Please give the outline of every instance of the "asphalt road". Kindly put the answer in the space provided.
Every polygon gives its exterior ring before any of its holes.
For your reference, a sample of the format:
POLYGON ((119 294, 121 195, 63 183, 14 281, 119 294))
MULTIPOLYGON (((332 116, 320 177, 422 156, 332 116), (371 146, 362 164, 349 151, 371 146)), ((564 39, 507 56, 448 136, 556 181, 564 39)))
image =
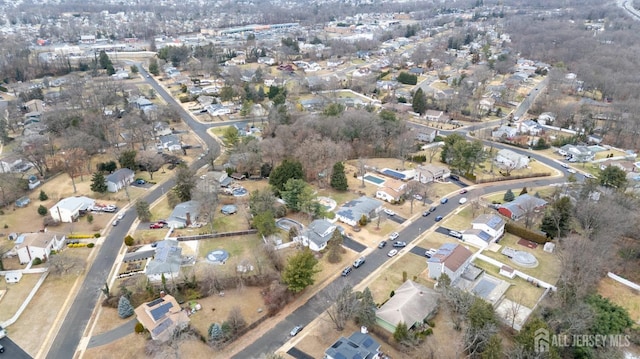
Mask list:
POLYGON ((32 357, 16 344, 8 337, 5 336, 4 338, 0 339, 0 343, 4 348, 4 353, 0 354, 0 357, 4 358, 19 359, 32 359, 32 357))

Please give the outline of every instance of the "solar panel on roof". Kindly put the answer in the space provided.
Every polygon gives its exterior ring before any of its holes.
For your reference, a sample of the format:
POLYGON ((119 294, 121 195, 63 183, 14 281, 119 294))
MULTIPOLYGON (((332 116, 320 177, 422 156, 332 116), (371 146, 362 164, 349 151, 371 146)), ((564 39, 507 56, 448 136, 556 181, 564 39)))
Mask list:
POLYGON ((151 310, 151 315, 155 322, 156 321, 157 321, 166 315, 172 307, 172 303, 168 302, 167 302, 154 309, 151 310))
POLYGON ((369 347, 373 344, 373 340, 371 338, 367 338, 362 344, 366 347, 368 348, 369 347))
POLYGON ((500 223, 501 220, 502 219, 496 216, 492 216, 487 223, 488 226, 492 228, 493 228, 500 223))
POLYGON ((162 322, 156 327, 152 330, 152 333, 155 335, 159 335, 157 334, 161 333, 171 326, 173 323, 173 321, 169 318, 168 318, 162 322))
POLYGON ((148 303, 147 304, 148 307, 152 307, 164 301, 164 299, 162 298, 158 298, 148 303))
POLYGON ((347 357, 341 353, 337 352, 339 353, 335 353, 335 355, 333 357, 336 359, 347 359, 347 357))

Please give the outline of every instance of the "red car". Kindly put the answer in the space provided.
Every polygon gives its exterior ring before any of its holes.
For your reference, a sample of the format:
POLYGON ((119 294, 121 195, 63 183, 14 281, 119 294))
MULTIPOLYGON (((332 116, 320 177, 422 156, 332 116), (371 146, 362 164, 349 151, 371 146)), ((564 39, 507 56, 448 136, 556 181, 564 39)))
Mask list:
POLYGON ((164 224, 162 223, 153 223, 149 225, 149 228, 152 229, 159 229, 164 227, 164 224))
POLYGON ((466 189, 462 189, 460 192, 460 194, 466 194, 468 191, 466 189))

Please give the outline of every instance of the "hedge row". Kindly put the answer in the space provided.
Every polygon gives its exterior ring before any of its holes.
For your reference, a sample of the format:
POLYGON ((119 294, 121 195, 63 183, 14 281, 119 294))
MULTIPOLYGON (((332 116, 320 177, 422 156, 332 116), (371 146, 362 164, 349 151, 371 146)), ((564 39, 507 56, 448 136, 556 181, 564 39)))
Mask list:
POLYGON ((90 248, 94 247, 94 244, 92 243, 71 243, 73 244, 68 244, 68 247, 71 248, 77 248, 86 247, 90 248))
POLYGON ((512 234, 531 241, 543 245, 552 240, 548 238, 544 234, 536 232, 512 223, 505 223, 505 231, 512 234))
POLYGON ((97 233, 93 234, 74 234, 66 236, 67 239, 83 239, 98 238, 100 237, 100 233, 97 233))

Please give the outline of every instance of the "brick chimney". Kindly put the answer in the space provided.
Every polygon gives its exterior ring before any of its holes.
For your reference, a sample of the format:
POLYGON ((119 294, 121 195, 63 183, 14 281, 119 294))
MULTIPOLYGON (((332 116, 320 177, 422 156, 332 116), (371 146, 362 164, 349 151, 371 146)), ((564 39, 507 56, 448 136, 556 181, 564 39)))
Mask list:
POLYGON ((191 219, 190 214, 188 211, 186 214, 186 226, 192 225, 191 224, 191 219))

